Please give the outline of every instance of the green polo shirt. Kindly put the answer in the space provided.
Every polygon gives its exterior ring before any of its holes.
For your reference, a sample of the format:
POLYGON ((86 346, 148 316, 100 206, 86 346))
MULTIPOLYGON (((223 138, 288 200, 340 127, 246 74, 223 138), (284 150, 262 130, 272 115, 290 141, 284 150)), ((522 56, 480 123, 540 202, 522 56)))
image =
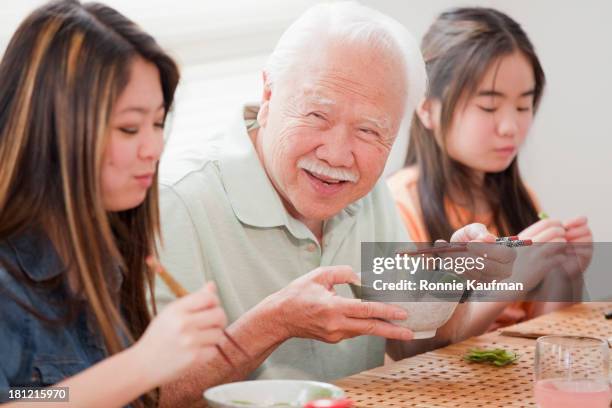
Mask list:
MULTIPOLYGON (((361 241, 407 241, 408 237, 384 182, 379 182, 368 195, 350 205, 324 224, 323 245, 319 244, 312 232, 301 222, 289 215, 263 169, 247 132, 246 123, 254 118, 256 109, 246 107, 237 115, 235 123, 219 134, 206 156, 175 163, 179 174, 161 173, 161 215, 164 244, 160 251, 161 261, 187 290, 195 291, 211 278, 217 283, 220 299, 231 323, 266 297, 286 286, 297 278, 320 266, 349 265, 356 271, 360 270, 361 241)), ((382 365, 385 351, 385 339, 371 336, 363 336, 333 344, 307 339, 291 338, 274 351, 254 374, 253 378, 302 378, 329 381, 382 365)), ((164 283, 158 280, 155 295, 160 308, 175 299, 164 283)), ((347 284, 336 287, 340 296, 353 297, 347 284)))

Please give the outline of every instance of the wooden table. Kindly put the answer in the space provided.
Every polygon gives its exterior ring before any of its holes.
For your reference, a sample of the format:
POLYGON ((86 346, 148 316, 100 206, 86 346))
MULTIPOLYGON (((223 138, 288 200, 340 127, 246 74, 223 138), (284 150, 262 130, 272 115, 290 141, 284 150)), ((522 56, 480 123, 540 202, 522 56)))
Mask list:
MULTIPOLYGON (((534 407, 532 377, 533 373, 535 340, 502 336, 498 331, 477 337, 440 349, 419 355, 342 379, 336 382, 355 403, 357 408, 384 407, 418 407, 422 408, 447 407, 534 407), (504 367, 497 367, 466 362, 462 357, 466 351, 475 347, 495 348, 499 347, 515 351, 521 355, 517 363, 504 367)), ((506 328, 515 331, 554 334, 571 334, 609 338, 612 334, 612 320, 604 319, 603 312, 612 311, 612 302, 606 303, 583 303, 506 328)))

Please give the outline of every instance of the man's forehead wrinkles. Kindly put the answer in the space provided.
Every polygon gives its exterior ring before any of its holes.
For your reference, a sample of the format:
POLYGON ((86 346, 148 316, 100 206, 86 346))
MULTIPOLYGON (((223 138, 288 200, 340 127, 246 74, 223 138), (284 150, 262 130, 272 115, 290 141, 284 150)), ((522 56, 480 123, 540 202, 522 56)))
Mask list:
POLYGON ((369 87, 365 86, 366 89, 364 89, 364 84, 347 78, 340 77, 336 78, 320 78, 317 82, 319 86, 326 87, 338 91, 338 90, 350 93, 365 98, 369 98, 373 95, 368 95, 369 87))

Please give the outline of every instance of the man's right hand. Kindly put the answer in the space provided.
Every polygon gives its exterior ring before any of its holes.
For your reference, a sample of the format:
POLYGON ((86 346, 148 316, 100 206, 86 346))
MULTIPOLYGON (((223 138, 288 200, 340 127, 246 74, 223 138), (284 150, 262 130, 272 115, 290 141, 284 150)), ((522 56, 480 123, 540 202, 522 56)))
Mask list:
POLYGON ((413 336, 412 331, 390 323, 384 320, 403 320, 407 318, 407 312, 398 306, 377 302, 363 302, 358 299, 351 299, 338 296, 334 289, 334 285, 358 282, 358 277, 349 266, 329 266, 318 268, 295 280, 286 287, 270 296, 268 300, 275 310, 275 324, 286 339, 293 337, 314 339, 330 343, 336 343, 342 340, 362 335, 371 335, 400 340, 410 340, 413 336))

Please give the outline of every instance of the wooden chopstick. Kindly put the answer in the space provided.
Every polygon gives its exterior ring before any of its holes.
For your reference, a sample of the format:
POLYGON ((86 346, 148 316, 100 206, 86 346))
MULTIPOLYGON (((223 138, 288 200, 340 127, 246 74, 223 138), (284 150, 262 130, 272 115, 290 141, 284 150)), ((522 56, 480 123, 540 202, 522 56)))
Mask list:
POLYGON ((532 339, 536 339, 540 337, 549 335, 549 334, 533 332, 524 332, 508 330, 504 330, 499 333, 501 336, 514 337, 532 339))
POLYGON ((437 247, 425 248, 420 250, 401 252, 400 251, 399 255, 405 255, 412 256, 424 254, 450 253, 457 252, 466 252, 466 243, 460 243, 451 245, 437 247))
MULTIPOLYGON (((178 299, 189 294, 189 292, 179 283, 174 278, 163 266, 155 257, 149 257, 147 260, 147 265, 155 271, 178 299)), ((223 328, 222 331, 226 338, 246 357, 250 360, 250 356, 228 332, 223 328)), ((226 353, 221 349, 220 345, 216 345, 216 347, 219 352, 229 365, 230 364, 236 371, 237 369, 228 357, 226 353)))
POLYGON ((173 276, 169 274, 165 268, 156 260, 153 258, 151 258, 151 265, 150 265, 161 278, 171 291, 172 291, 176 298, 180 298, 185 296, 190 293, 176 281, 173 276))
MULTIPOLYGON (((436 247, 425 248, 420 250, 415 250, 403 252, 400 252, 399 255, 405 255, 412 256, 424 254, 452 253, 455 252, 466 252, 468 243, 462 242, 457 243, 449 243, 436 247)), ((511 247, 516 247, 531 246, 533 242, 529 239, 523 240, 519 240, 514 236, 510 237, 506 237, 498 238, 494 244, 511 247)))
MULTIPOLYGON (((530 332, 524 332, 509 330, 503 330, 498 333, 502 336, 522 338, 529 339, 537 339, 544 336, 557 335, 555 334, 546 333, 530 332)), ((609 347, 612 348, 612 337, 605 339, 603 339, 607 341, 609 347)))

